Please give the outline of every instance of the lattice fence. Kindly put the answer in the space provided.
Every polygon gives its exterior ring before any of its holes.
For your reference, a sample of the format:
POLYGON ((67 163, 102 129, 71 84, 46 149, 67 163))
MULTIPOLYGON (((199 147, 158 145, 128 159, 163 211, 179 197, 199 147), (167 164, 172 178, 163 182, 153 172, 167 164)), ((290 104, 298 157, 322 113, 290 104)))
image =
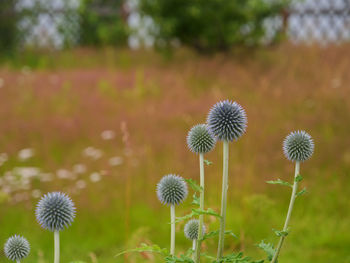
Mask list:
MULTIPOLYGON (((312 43, 316 42, 325 45, 332 43, 338 43, 346 41, 350 41, 350 0, 296 0, 281 16, 272 18, 266 21, 265 26, 267 30, 266 40, 272 39, 274 34, 283 29, 291 42, 298 44, 303 43, 312 43)), ((82 44, 81 37, 82 18, 79 12, 80 4, 80 0, 12 0, 16 3, 12 12, 15 12, 18 17, 17 24, 18 34, 21 38, 20 43, 40 47, 45 47, 49 46, 57 48, 82 44)), ((107 1, 102 0, 94 1, 103 4, 95 7, 98 17, 95 19, 106 19, 107 24, 116 18, 107 19, 112 16, 119 16, 121 20, 125 21, 139 36, 135 34, 129 37, 129 45, 132 47, 138 47, 137 40, 141 38, 141 42, 147 46, 152 45, 153 41, 152 37, 147 34, 147 27, 154 27, 151 21, 145 21, 141 19, 139 14, 132 8, 138 0, 126 0, 125 9, 111 8, 111 6, 103 6, 104 2, 112 3, 116 3, 124 0, 107 1)), ((102 34, 108 34, 108 26, 102 34)), ((11 17, 15 14, 4 14, 11 17)))
POLYGON ((287 14, 286 21, 287 21, 286 28, 287 34, 290 40, 296 43, 315 42, 323 44, 336 43, 350 40, 350 0, 306 0, 302 1, 297 1, 291 5, 290 9, 287 14))

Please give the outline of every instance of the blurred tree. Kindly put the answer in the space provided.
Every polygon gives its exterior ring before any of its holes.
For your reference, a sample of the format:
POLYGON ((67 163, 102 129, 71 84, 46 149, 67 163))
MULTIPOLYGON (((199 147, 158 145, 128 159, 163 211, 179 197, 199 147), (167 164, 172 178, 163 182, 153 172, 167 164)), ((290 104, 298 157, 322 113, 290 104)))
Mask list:
POLYGON ((17 29, 17 16, 15 12, 15 5, 16 1, 12 0, 1 0, 0 3, 0 51, 10 51, 14 49, 16 45, 17 29))
MULTIPOLYGON (((234 45, 244 45, 252 46, 260 44, 264 39, 266 30, 264 23, 266 19, 279 16, 287 4, 287 0, 165 0, 141 0, 141 10, 144 15, 151 16, 157 26, 157 30, 153 31, 159 47, 171 47, 173 43, 180 43, 196 49, 201 52, 224 51, 229 49, 234 45)), ((271 42, 278 38, 278 31, 273 37, 269 36, 271 42)))
POLYGON ((81 19, 80 28, 80 45, 92 45, 96 46, 103 45, 123 45, 127 43, 128 32, 126 20, 127 14, 124 1, 122 0, 83 0, 80 10, 81 19))

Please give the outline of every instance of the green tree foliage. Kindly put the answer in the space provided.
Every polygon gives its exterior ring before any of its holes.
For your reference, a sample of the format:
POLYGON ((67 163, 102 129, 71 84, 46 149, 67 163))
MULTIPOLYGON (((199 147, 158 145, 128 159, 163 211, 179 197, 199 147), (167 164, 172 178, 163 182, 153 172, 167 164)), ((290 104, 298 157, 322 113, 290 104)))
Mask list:
POLYGON ((104 45, 123 45, 126 43, 128 34, 127 25, 125 19, 127 14, 124 8, 124 0, 83 0, 80 10, 81 19, 80 28, 80 45, 87 45, 97 46, 104 45))
MULTIPOLYGON (((168 47, 176 40, 183 44, 193 48, 201 52, 222 51, 228 50, 234 45, 245 45, 252 46, 260 44, 262 39, 265 35, 265 29, 262 22, 266 19, 280 15, 287 2, 284 0, 165 0, 140 0, 142 13, 153 18, 158 29, 154 31, 159 46, 168 47)), ((273 37, 277 38, 277 34, 273 37)))
POLYGON ((16 44, 17 30, 16 26, 17 20, 17 16, 14 10, 15 5, 15 1, 11 0, 1 0, 0 3, 0 51, 10 51, 14 49, 16 44))

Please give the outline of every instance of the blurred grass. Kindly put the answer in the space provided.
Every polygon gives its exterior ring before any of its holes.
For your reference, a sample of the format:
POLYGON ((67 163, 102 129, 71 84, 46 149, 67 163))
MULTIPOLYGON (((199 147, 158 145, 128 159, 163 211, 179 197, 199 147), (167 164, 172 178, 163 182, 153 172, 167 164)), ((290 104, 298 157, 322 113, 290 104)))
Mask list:
MULTIPOLYGON (((208 110, 216 101, 227 98, 238 101, 246 108, 249 122, 247 134, 231 146, 228 227, 238 235, 238 239, 226 239, 227 250, 243 250, 249 255, 260 258, 264 255, 254 246, 263 239, 276 243, 277 239, 271 230, 282 228, 290 194, 289 189, 264 184, 266 180, 277 179, 291 180, 294 166, 284 159, 280 143, 290 130, 305 129, 315 138, 316 148, 313 158, 300 167, 305 180, 301 183, 308 188, 309 193, 297 200, 291 223, 291 231, 279 260, 284 263, 335 262, 350 262, 349 205, 350 141, 348 137, 350 130, 350 74, 349 45, 328 48, 283 46, 258 50, 251 53, 200 57, 184 50, 180 51, 170 60, 150 52, 103 49, 37 53, 29 52, 16 55, 10 60, 3 61, 0 71, 2 82, 0 93, 0 151, 8 154, 9 160, 0 167, 1 178, 15 167, 35 166, 54 175, 58 169, 72 170, 77 162, 86 165, 88 170, 73 180, 56 178, 52 182, 32 181, 30 189, 13 192, 2 198, 0 217, 0 242, 4 242, 8 236, 17 233, 27 236, 33 246, 29 262, 48 262, 52 260, 53 238, 51 233, 41 230, 35 220, 33 209, 38 199, 31 197, 32 188, 43 191, 60 190, 68 192, 77 204, 78 214, 73 226, 62 233, 62 262, 161 262, 156 257, 146 254, 117 258, 112 257, 125 248, 137 247, 141 242, 153 242, 168 248, 169 230, 169 209, 160 205, 155 196, 155 185, 165 173, 178 173, 187 178, 198 179, 197 158, 186 149, 185 138, 188 130, 192 125, 205 121, 208 110), (96 160, 89 159, 81 153, 88 145, 102 150, 103 156, 96 160), (29 147, 35 149, 35 156, 27 161, 18 161, 17 151, 29 147), (105 130, 115 130, 116 138, 108 141, 101 139, 100 133, 105 130), (111 166, 108 160, 114 156, 121 156, 125 162, 118 166, 111 166), (102 180, 96 183, 90 182, 89 175, 96 171, 102 173, 102 180), (85 180, 87 188, 77 189, 77 180, 85 180), (125 192, 127 182, 132 183, 130 193, 125 192), (24 194, 22 200, 16 201, 17 193, 24 194), (126 123, 127 133, 120 127, 126 123)), ((214 163, 206 168, 207 194, 207 206, 219 211, 221 182, 221 144, 206 157, 214 163)), ((177 226, 177 252, 184 251, 192 245, 182 235, 182 223, 177 226)), ((189 200, 177 210, 177 215, 184 215, 191 208, 189 200)), ((215 255, 216 240, 204 243, 208 251, 215 255)), ((215 230, 218 225, 214 218, 206 218, 209 230, 215 230)), ((0 255, 0 262, 7 261, 0 255)))

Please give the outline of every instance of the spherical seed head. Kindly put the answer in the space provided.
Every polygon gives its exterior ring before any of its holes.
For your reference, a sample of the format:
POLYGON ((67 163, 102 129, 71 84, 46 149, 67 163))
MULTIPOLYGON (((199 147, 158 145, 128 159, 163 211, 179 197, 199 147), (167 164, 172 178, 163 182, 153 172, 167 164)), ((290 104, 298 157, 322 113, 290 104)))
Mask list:
POLYGON ((307 160, 312 156, 314 149, 314 144, 312 139, 310 135, 304 131, 294 131, 289 134, 285 139, 283 143, 283 150, 285 155, 288 160, 293 161, 303 162, 307 160))
POLYGON ((25 238, 18 235, 13 235, 15 236, 10 237, 5 244, 4 248, 4 252, 7 258, 13 261, 17 261, 21 260, 29 255, 30 250, 30 246, 29 242, 25 238))
POLYGON ((220 140, 232 141, 240 138, 244 133, 246 129, 247 125, 247 119, 246 114, 244 110, 238 103, 227 100, 216 103, 214 106, 213 106, 208 115, 207 120, 208 126, 211 132, 220 140))
MULTIPOLYGON (((189 221, 188 221, 185 226, 184 229, 184 233, 187 239, 192 240, 196 240, 198 239, 199 231, 199 220, 193 219, 189 221)), ((203 224, 202 228, 202 232, 204 235, 205 231, 205 227, 203 224)))
POLYGON ((73 221, 75 217, 75 209, 73 201, 71 200, 69 196, 63 193, 57 192, 52 192, 43 196, 37 205, 36 212, 36 216, 37 220, 43 228, 52 231, 60 231, 70 226, 73 221))
POLYGON ((160 180, 160 181, 157 186, 157 194, 158 198, 162 204, 171 205, 177 205, 181 203, 182 201, 186 199, 188 192, 187 184, 186 183, 182 177, 176 175, 170 174, 165 176, 160 180))
POLYGON ((187 143, 190 150, 195 153, 206 153, 210 151, 214 148, 216 142, 215 138, 208 128, 207 125, 203 124, 198 124, 200 125, 195 125, 189 132, 187 136, 187 143))

